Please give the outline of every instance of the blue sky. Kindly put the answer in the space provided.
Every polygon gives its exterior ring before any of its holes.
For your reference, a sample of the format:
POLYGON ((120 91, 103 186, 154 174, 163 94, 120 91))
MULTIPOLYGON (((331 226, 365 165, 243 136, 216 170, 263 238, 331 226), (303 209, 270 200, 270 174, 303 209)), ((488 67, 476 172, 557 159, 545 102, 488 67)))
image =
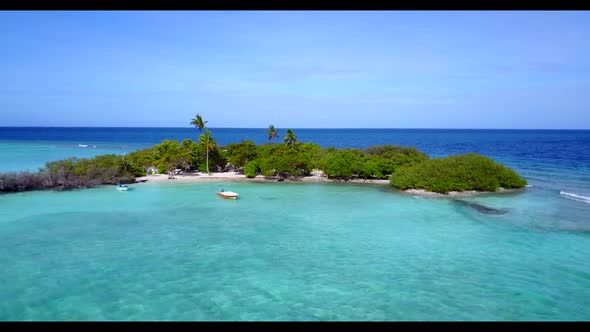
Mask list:
POLYGON ((271 123, 279 127, 310 128, 590 128, 590 12, 574 12, 380 11, 195 11, 16 12, 2 11, 0 17, 0 126, 138 126, 185 127, 196 113, 202 114, 212 127, 265 127, 271 123))

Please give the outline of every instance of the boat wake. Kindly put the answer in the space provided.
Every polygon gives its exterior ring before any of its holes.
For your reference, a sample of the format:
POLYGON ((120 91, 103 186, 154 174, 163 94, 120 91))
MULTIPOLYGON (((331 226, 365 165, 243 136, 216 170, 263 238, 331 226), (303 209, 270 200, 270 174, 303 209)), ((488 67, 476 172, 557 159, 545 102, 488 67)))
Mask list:
POLYGON ((590 204, 590 197, 580 195, 573 193, 569 193, 564 191, 560 191, 560 195, 561 195, 565 198, 566 198, 577 201, 590 204))

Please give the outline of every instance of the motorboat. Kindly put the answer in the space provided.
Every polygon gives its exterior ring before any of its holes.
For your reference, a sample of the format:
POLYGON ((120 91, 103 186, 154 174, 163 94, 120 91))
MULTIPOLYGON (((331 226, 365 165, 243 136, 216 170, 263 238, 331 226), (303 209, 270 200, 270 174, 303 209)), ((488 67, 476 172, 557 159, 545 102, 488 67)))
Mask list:
POLYGON ((118 184, 116 189, 119 191, 126 191, 130 188, 126 185, 124 185, 118 184))
POLYGON ((239 195, 237 193, 229 191, 225 191, 223 190, 219 192, 217 192, 217 195, 222 198, 229 199, 237 199, 239 195))

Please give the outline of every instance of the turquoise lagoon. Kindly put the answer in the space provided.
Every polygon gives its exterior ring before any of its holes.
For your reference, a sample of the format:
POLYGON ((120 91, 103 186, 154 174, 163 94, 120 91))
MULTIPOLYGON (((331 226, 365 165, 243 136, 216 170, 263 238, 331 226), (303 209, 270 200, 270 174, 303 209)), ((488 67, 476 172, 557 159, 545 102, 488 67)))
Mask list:
POLYGON ((30 192, 0 196, 0 320, 406 320, 589 320, 590 312, 590 228, 579 220, 586 218, 588 204, 568 199, 558 199, 533 186, 520 193, 471 198, 467 200, 509 211, 503 215, 487 215, 448 199, 414 197, 377 185, 285 183, 170 183, 136 183, 129 192, 117 192, 112 186, 65 192, 30 192), (237 201, 219 199, 214 193, 221 188, 241 193, 237 201))

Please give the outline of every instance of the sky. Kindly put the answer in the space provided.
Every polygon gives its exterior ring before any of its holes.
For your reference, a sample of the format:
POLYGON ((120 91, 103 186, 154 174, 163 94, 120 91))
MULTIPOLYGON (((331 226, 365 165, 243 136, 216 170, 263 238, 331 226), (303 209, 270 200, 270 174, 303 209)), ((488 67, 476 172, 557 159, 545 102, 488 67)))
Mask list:
POLYGON ((212 127, 259 128, 273 124, 278 127, 309 128, 451 128, 590 129, 590 12, 500 11, 86 11, 1 11, 0 16, 0 126, 100 126, 131 127, 188 127, 190 121, 198 112, 212 127))

